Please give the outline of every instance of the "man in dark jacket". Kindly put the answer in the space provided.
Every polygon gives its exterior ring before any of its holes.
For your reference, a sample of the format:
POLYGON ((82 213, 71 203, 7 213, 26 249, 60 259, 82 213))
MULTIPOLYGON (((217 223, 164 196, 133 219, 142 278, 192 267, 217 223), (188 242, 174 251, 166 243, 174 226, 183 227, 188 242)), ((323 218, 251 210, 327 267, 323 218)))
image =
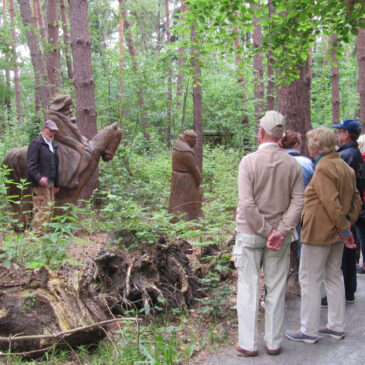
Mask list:
MULTIPOLYGON (((338 131, 337 136, 337 143, 339 147, 338 151, 341 155, 341 158, 354 170, 356 179, 356 186, 360 194, 361 200, 363 202, 363 194, 365 186, 365 168, 364 161, 358 147, 357 140, 361 132, 361 127, 358 121, 351 119, 346 119, 341 123, 331 125, 338 131)), ((346 301, 350 303, 354 303, 355 299, 354 294, 357 286, 356 271, 356 250, 345 247, 344 250, 342 264, 342 268, 344 279, 346 301)), ((356 223, 351 229, 355 238, 356 238, 356 223)))
POLYGON ((44 223, 48 223, 52 215, 51 206, 54 201, 54 194, 57 193, 59 186, 59 173, 58 169, 59 161, 57 153, 57 146, 53 143, 53 139, 58 129, 57 125, 52 120, 47 120, 44 125, 42 130, 42 134, 33 140, 28 147, 27 158, 27 162, 28 178, 32 186, 32 197, 34 209, 33 228, 34 231, 45 231, 40 227, 44 223))

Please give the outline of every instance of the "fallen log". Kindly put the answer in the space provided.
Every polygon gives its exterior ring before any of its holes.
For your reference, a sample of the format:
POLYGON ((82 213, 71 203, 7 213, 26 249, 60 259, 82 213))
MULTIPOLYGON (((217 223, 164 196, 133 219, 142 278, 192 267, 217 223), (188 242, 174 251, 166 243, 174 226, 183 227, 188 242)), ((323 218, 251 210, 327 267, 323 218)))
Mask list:
POLYGON ((75 269, 68 269, 56 274, 51 272, 45 267, 39 270, 28 271, 23 268, 9 269, 2 267, 0 271, 0 337, 25 337, 24 339, 10 342, 0 341, 0 350, 5 351, 26 351, 48 347, 58 342, 46 335, 69 331, 76 328, 85 327, 85 332, 71 332, 63 337, 73 346, 97 341, 105 336, 102 329, 94 326, 87 328, 97 322, 101 322, 108 319, 105 301, 98 297, 96 293, 92 293, 83 286, 83 279, 79 280, 80 272, 75 269), (26 338, 27 336, 37 334, 44 337, 26 338))
POLYGON ((152 244, 135 245, 134 239, 138 240, 133 232, 119 232, 110 237, 109 243, 110 249, 102 249, 96 257, 85 265, 80 267, 65 265, 56 274, 45 267, 38 270, 28 270, 24 268, 10 268, 0 267, 0 351, 23 354, 34 358, 53 346, 74 346, 84 344, 96 343, 105 336, 105 328, 114 314, 124 314, 127 309, 133 308, 145 314, 171 307, 185 308, 191 305, 196 299, 205 295, 200 280, 195 276, 188 257, 192 250, 191 244, 181 239, 170 242, 167 237, 162 237, 156 242, 152 244))

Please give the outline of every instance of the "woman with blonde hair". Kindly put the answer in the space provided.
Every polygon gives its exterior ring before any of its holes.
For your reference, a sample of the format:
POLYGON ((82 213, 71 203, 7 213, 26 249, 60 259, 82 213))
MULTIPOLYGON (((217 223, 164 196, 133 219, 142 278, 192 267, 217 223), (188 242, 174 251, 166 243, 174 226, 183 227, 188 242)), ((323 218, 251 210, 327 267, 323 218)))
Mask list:
POLYGON ((301 289, 301 328, 297 331, 288 330, 285 336, 291 340, 309 343, 316 343, 320 335, 332 337, 338 339, 344 338, 345 293, 341 266, 344 244, 350 249, 355 249, 354 238, 350 229, 351 223, 356 222, 361 208, 361 200, 357 190, 354 171, 341 158, 340 154, 336 152, 336 137, 333 131, 324 127, 307 132, 309 154, 315 161, 315 172, 304 194, 304 207, 302 215, 302 225, 301 240, 303 244, 300 263, 299 274, 301 289), (326 327, 319 328, 321 297, 321 285, 323 281, 327 293, 328 303, 328 321, 326 327))

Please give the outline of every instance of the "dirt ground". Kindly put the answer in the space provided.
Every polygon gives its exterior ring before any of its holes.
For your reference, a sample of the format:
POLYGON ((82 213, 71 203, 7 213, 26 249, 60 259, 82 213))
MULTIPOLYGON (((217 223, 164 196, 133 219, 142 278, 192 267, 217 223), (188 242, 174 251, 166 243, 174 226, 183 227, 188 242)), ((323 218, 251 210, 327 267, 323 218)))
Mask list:
POLYGON ((106 233, 96 233, 96 234, 85 236, 87 235, 79 234, 74 237, 74 244, 68 247, 68 254, 71 259, 76 262, 84 263, 89 260, 96 257, 101 248, 104 247, 108 234, 106 233))

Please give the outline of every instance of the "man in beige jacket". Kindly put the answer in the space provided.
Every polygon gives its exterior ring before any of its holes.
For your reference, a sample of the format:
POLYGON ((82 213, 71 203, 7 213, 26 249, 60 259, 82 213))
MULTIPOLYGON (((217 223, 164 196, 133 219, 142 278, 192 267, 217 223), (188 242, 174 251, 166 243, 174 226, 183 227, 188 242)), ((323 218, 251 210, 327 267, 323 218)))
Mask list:
POLYGON ((283 116, 275 111, 268 111, 260 121, 260 127, 258 133, 258 140, 260 144, 257 151, 246 156, 242 160, 239 167, 238 184, 238 191, 239 201, 236 218, 236 227, 237 235, 233 253, 238 274, 237 308, 239 329, 239 338, 235 348, 245 356, 254 356, 258 354, 257 324, 259 301, 259 290, 260 268, 262 264, 267 294, 265 300, 265 335, 264 339, 266 350, 269 355, 276 355, 280 353, 284 330, 283 326, 286 282, 289 264, 289 247, 291 242, 297 239, 296 228, 303 205, 303 184, 300 166, 295 159, 280 149, 277 143, 282 136, 285 121, 283 116))

